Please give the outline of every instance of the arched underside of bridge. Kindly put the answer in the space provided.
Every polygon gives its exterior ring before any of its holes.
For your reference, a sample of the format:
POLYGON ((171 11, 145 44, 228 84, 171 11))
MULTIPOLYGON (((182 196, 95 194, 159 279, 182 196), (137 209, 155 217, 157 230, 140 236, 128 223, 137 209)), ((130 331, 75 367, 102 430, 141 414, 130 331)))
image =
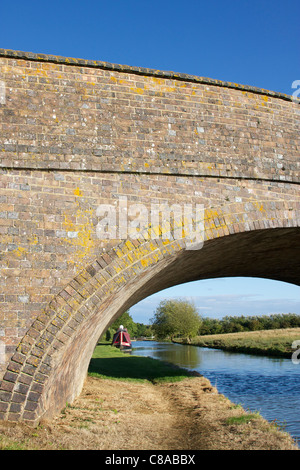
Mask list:
MULTIPOLYGON (((51 418, 63 408, 66 402, 72 402, 81 391, 86 375, 90 359, 98 339, 104 329, 128 308, 150 295, 168 287, 195 280, 228 276, 246 276, 267 278, 285 281, 300 285, 300 262, 295 253, 299 253, 300 245, 300 229, 295 222, 293 227, 290 221, 286 221, 286 226, 269 227, 234 233, 205 241, 201 250, 187 250, 184 240, 125 241, 98 258, 76 277, 50 304, 46 311, 36 319, 19 345, 8 366, 0 387, 1 392, 0 409, 1 418, 9 420, 24 420, 35 424, 43 417, 51 418)), ((261 225, 268 225, 265 220, 261 220, 261 225)))

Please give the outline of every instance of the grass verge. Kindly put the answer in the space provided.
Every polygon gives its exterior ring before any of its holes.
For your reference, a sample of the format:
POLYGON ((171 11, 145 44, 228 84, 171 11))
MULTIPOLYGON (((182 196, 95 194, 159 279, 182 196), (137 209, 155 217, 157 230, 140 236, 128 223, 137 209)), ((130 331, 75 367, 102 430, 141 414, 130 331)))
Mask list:
POLYGON ((191 376, 190 372, 186 370, 149 357, 141 357, 122 352, 116 348, 109 345, 98 345, 95 349, 90 364, 88 374, 91 376, 105 378, 115 380, 121 380, 141 382, 148 381, 153 383, 172 382, 178 381, 191 376))
MULTIPOLYGON (((291 328, 287 329, 266 330, 247 332, 243 332, 224 334, 219 334, 195 337, 191 344, 196 346, 220 349, 233 352, 286 358, 290 358, 295 351, 292 347, 293 341, 300 340, 300 328, 291 328)), ((178 342, 183 342, 179 340, 178 342)))
POLYGON ((250 414, 246 414, 239 416, 234 416, 227 418, 225 422, 229 425, 232 425, 237 424, 235 425, 243 424, 247 424, 252 420, 257 419, 261 419, 260 415, 258 413, 254 414, 252 414, 248 413, 250 414))

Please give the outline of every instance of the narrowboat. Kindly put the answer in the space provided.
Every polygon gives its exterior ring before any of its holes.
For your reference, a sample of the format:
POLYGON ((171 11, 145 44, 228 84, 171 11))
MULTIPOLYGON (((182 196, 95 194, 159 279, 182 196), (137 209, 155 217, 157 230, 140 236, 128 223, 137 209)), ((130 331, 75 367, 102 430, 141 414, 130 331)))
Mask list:
POLYGON ((130 351, 132 350, 132 346, 130 336, 126 328, 124 328, 122 324, 120 326, 116 332, 113 337, 112 344, 112 346, 114 346, 118 348, 123 351, 130 351))

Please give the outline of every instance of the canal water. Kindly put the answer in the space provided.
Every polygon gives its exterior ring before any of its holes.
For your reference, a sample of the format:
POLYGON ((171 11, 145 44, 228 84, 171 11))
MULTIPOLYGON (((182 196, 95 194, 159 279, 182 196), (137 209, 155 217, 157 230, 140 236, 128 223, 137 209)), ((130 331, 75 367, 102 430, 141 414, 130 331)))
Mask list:
POLYGON ((192 346, 150 341, 133 341, 133 355, 147 356, 166 361, 191 370, 195 370, 210 380, 211 384, 217 388, 219 392, 236 404, 241 404, 245 410, 252 412, 258 411, 267 421, 275 421, 279 424, 300 443, 300 364, 294 364, 291 359, 273 358, 226 352, 221 350, 204 348, 192 346))

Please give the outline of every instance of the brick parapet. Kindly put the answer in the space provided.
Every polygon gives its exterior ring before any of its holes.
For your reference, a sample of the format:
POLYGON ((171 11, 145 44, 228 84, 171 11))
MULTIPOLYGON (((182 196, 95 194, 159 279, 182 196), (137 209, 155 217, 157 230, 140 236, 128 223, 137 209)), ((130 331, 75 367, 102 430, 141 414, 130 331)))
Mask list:
POLYGON ((6 102, 0 104, 0 164, 2 168, 38 171, 95 172, 111 174, 131 174, 188 176, 220 178, 254 179, 258 180, 299 182, 299 102, 296 98, 265 90, 198 77, 104 63, 4 50, 0 56, 0 78, 6 86, 6 102))
POLYGON ((246 91, 257 94, 260 94, 295 102, 300 103, 299 99, 286 94, 257 87, 203 77, 178 72, 158 70, 149 68, 110 63, 105 61, 93 60, 78 58, 65 57, 56 55, 12 50, 0 48, 0 57, 6 58, 10 58, 49 63, 60 64, 68 66, 75 66, 95 68, 111 71, 134 74, 159 78, 172 79, 195 83, 199 83, 204 84, 246 91))

